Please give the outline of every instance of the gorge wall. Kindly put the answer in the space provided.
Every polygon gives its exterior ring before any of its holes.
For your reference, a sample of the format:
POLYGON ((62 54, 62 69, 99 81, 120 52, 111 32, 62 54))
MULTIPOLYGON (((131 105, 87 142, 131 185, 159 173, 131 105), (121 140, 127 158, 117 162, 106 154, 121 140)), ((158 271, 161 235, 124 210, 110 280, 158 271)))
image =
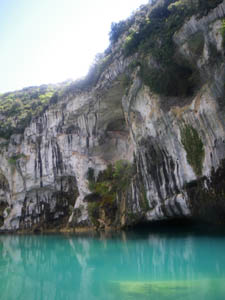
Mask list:
MULTIPOLYGON (((72 84, 68 90, 49 104, 48 108, 37 116, 33 117, 23 133, 12 134, 8 140, 2 137, 0 143, 0 220, 1 230, 41 230, 86 227, 102 229, 126 227, 141 222, 149 222, 174 218, 195 218, 225 222, 225 115, 225 54, 223 28, 225 13, 225 1, 218 1, 217 6, 210 8, 202 14, 196 12, 184 17, 183 22, 171 35, 173 50, 169 56, 170 49, 160 58, 156 57, 165 46, 158 36, 154 41, 157 49, 156 54, 151 46, 143 51, 140 47, 130 51, 131 47, 130 40, 135 41, 147 26, 144 22, 154 19, 153 15, 160 7, 148 5, 141 7, 129 21, 129 27, 114 40, 110 48, 103 58, 104 66, 95 83, 90 87, 84 89, 72 84)), ((187 1, 172 1, 173 6, 164 3, 167 10, 172 16, 179 8, 178 2, 185 6, 187 1)), ((5 116, 0 114, 3 123, 5 116)))

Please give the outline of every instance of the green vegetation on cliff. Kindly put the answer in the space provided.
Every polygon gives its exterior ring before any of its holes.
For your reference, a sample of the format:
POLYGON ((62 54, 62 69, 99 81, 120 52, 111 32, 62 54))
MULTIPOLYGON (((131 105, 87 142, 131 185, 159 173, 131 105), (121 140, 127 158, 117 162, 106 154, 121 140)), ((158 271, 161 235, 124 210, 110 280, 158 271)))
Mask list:
POLYGON ((33 117, 37 116, 44 111, 48 107, 50 99, 53 95, 55 90, 53 86, 44 85, 39 87, 31 87, 18 91, 7 93, 0 96, 0 137, 3 137, 7 139, 13 134, 22 133, 33 117))
POLYGON ((136 30, 131 30, 125 41, 124 49, 125 55, 130 55, 136 52, 149 53, 149 52, 161 63, 170 63, 170 59, 174 53, 174 44, 172 38, 175 32, 184 24, 185 20, 193 15, 200 17, 208 14, 210 10, 214 8, 223 1, 221 0, 171 0, 158 0, 160 1, 155 1, 148 15, 139 22, 139 28, 136 30))
POLYGON ((225 19, 223 19, 222 22, 221 32, 223 40, 223 46, 225 49, 225 19))
MULTIPOLYGON (((123 49, 123 53, 125 57, 137 53, 137 63, 141 68, 140 76, 143 80, 144 84, 148 85, 154 92, 167 96, 188 96, 192 94, 198 83, 198 74, 194 65, 189 65, 185 59, 180 57, 176 61, 176 48, 173 41, 173 34, 184 24, 185 20, 194 15, 201 17, 208 14, 210 10, 214 8, 222 2, 222 0, 155 0, 150 4, 141 6, 138 11, 126 20, 111 24, 111 30, 109 33, 109 37, 111 44, 104 54, 98 54, 86 77, 76 81, 70 85, 65 90, 65 94, 68 94, 83 90, 87 90, 97 84, 102 74, 106 69, 112 63, 115 52, 120 49, 112 48, 125 33, 125 41, 121 40, 118 47, 123 49), (149 57, 153 57, 156 63, 154 68, 149 66, 149 57)), ((200 39, 196 36, 193 46, 200 56, 204 44, 204 39, 202 35, 200 39)))
POLYGON ((99 173, 97 180, 95 180, 94 175, 94 169, 89 169, 88 173, 89 187, 92 193, 86 197, 85 201, 89 202, 88 203, 88 212, 91 220, 94 225, 98 226, 98 220, 101 216, 101 212, 103 211, 108 220, 112 221, 114 220, 117 208, 116 198, 118 194, 126 190, 130 184, 132 177, 134 173, 134 169, 132 165, 128 162, 123 160, 119 160, 113 165, 108 165, 107 169, 99 173))
POLYGON ((10 92, 0 95, 0 137, 4 138, 9 139, 12 134, 22 134, 27 126, 30 124, 31 119, 39 116, 48 109, 49 105, 56 103, 58 100, 59 96, 63 94, 68 86, 72 83, 70 80, 58 84, 54 84, 44 85, 32 87, 28 87, 18 91, 10 92))
MULTIPOLYGON (((185 59, 177 56, 176 47, 173 41, 174 33, 181 28, 185 21, 193 15, 200 17, 208 14, 210 10, 216 7, 222 0, 168 0, 154 1, 152 6, 150 6, 149 12, 142 17, 136 20, 136 25, 129 29, 123 47, 125 57, 137 53, 139 64, 141 68, 140 76, 145 84, 150 87, 153 92, 167 96, 188 96, 192 94, 198 83, 198 75, 194 65, 190 65, 185 59)), ((190 46, 194 47, 194 51, 196 55, 200 56, 203 50, 204 42, 204 37, 197 35, 190 46)), ((116 25, 112 26, 110 36, 116 36, 116 42, 118 39, 118 33, 123 34, 127 24, 121 22, 116 25)))
POLYGON ((8 161, 11 166, 16 166, 16 164, 19 159, 24 158, 25 160, 26 156, 22 153, 20 154, 14 155, 9 158, 8 161))
POLYGON ((194 171, 197 176, 201 176, 202 175, 202 171, 203 163, 205 157, 205 153, 204 146, 201 139, 200 138, 196 129, 189 125, 185 125, 183 129, 182 127, 181 134, 181 141, 185 149, 187 156, 187 160, 188 162, 192 167, 194 171))

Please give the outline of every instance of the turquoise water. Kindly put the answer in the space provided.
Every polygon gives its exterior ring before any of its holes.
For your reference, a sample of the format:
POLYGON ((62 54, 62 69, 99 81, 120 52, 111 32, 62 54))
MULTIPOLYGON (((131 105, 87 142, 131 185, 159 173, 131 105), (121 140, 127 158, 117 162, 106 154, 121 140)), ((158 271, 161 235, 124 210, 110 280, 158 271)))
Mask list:
POLYGON ((20 300, 57 300, 61 299, 86 300, 113 300, 154 299, 158 300, 165 299, 216 300, 225 299, 225 235, 211 236, 204 234, 160 232, 140 233, 122 233, 112 237, 94 236, 36 235, 15 236, 5 235, 0 236, 0 299, 9 300, 13 299, 20 300))

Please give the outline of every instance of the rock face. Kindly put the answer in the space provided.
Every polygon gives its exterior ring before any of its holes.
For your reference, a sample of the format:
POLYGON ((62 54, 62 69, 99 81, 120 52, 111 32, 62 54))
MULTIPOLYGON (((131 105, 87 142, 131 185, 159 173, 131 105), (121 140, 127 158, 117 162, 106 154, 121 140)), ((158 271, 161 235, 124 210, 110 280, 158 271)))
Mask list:
MULTIPOLYGON (((57 103, 50 105, 48 109, 38 117, 33 118, 23 135, 12 135, 8 144, 2 138, 0 157, 0 223, 2 230, 27 230, 59 229, 63 227, 94 226, 99 228, 128 226, 135 223, 181 217, 203 217, 210 218, 210 212, 215 211, 214 217, 218 217, 217 211, 219 206, 219 221, 223 220, 225 216, 224 194, 225 124, 224 112, 225 104, 224 82, 225 76, 225 65, 223 39, 221 28, 225 12, 225 0, 203 17, 192 15, 173 36, 177 55, 185 58, 190 65, 194 65, 199 75, 197 88, 190 95, 174 96, 165 96, 154 93, 143 81, 140 75, 140 65, 136 65, 129 74, 130 80, 128 85, 123 84, 129 67, 137 57, 137 53, 128 57, 124 56, 121 46, 127 34, 122 35, 112 48, 112 60, 103 72, 97 82, 91 89, 63 95, 57 103), (129 161, 135 169, 126 188, 115 193, 115 213, 113 219, 107 221, 107 208, 100 208, 95 224, 90 216, 89 201, 85 200, 92 193, 88 179, 88 170, 93 170, 95 179, 110 164, 114 165, 119 160, 129 161), (209 199, 204 203, 203 197, 209 199)), ((92 201, 99 202, 98 197, 92 201)))

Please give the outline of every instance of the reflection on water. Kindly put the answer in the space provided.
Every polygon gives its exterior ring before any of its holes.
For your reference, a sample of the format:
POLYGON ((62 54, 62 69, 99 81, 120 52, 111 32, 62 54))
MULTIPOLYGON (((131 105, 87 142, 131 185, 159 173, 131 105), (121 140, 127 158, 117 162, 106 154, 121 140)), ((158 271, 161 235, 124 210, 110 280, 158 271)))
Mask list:
POLYGON ((224 252, 225 246, 225 237, 214 237, 187 235, 173 236, 165 234, 151 234, 142 236, 127 235, 123 232, 121 235, 113 238, 64 236, 59 235, 29 236, 0 236, 0 299, 12 300, 17 299, 41 300, 62 299, 90 300, 95 299, 160 299, 204 299, 223 300, 225 293, 225 256, 224 252))

